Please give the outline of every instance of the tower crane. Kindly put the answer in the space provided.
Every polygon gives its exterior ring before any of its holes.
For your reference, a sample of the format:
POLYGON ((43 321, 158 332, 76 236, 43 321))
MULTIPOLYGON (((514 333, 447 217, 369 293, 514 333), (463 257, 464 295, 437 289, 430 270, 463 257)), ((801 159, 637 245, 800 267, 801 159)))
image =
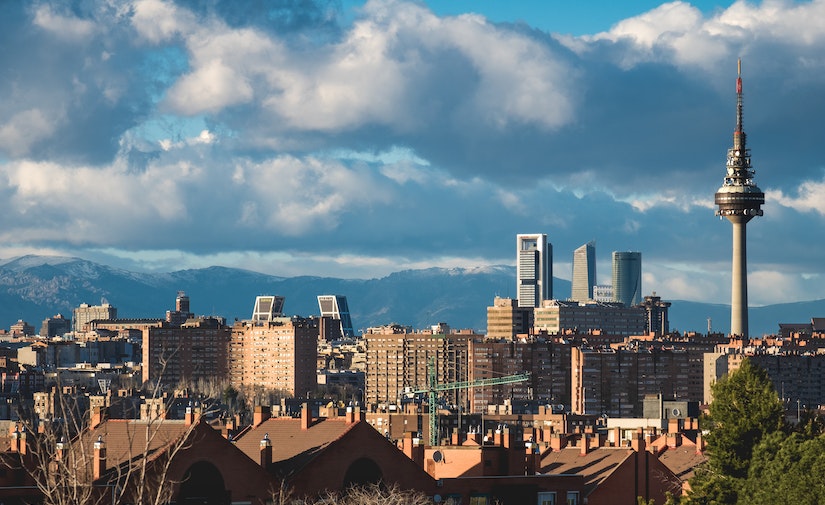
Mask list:
POLYGON ((428 377, 429 387, 426 389, 414 391, 415 394, 420 394, 427 393, 429 404, 429 438, 430 446, 434 446, 438 445, 438 409, 436 405, 436 396, 437 392, 447 391, 459 389, 467 389, 481 386, 507 384, 521 382, 529 380, 531 374, 527 373, 517 374, 494 378, 480 379, 472 381, 461 381, 449 383, 438 384, 435 363, 435 359, 430 357, 428 363, 428 377))

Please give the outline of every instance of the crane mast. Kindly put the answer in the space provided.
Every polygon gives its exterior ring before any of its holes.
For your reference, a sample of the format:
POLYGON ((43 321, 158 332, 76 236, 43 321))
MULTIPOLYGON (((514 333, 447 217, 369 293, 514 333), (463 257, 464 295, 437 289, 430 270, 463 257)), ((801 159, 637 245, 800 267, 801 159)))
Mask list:
POLYGON ((428 380, 429 386, 427 389, 414 391, 414 393, 419 394, 427 393, 429 405, 429 445, 434 446, 438 445, 438 410, 436 406, 436 392, 449 391, 459 389, 466 389, 490 385, 497 385, 521 382, 529 380, 531 374, 527 373, 517 374, 494 378, 480 379, 472 381, 461 381, 449 383, 438 384, 434 357, 430 357, 428 363, 428 380))

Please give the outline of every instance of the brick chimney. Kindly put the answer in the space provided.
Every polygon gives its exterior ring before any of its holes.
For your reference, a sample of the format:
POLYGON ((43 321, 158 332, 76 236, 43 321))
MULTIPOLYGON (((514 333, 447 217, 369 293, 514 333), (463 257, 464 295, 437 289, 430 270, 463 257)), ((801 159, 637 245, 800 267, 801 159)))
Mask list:
POLYGON ((194 409, 190 403, 186 408, 185 411, 184 419, 185 423, 183 423, 187 426, 191 426, 194 423, 195 419, 195 414, 194 409))
POLYGON ((21 426, 19 433, 19 443, 18 450, 21 455, 24 455, 28 453, 27 431, 24 426, 21 426))
POLYGON ((644 439, 642 433, 638 432, 631 433, 631 448, 638 453, 644 452, 646 447, 644 439))
POLYGON ((567 444, 567 437, 563 434, 553 433, 550 438, 550 448, 554 451, 559 451, 563 449, 567 444))
POLYGON ((540 463, 540 454, 538 444, 533 441, 527 441, 525 444, 525 458, 526 462, 525 469, 525 474, 529 476, 536 474, 540 463))
POLYGON ((11 433, 10 440, 11 438, 11 443, 10 452, 19 452, 19 446, 20 434, 18 425, 16 423, 10 427, 11 433))
POLYGON ((312 418, 311 411, 310 407, 308 403, 303 403, 301 411, 301 429, 304 431, 308 430, 312 423, 312 418))
POLYGON ((65 438, 61 436, 60 440, 55 444, 56 454, 56 460, 60 461, 64 459, 65 455, 66 444, 64 439, 65 438))
POLYGON ((266 433, 263 438, 260 442, 260 464, 265 470, 269 465, 272 461, 272 444, 270 439, 268 433, 266 433))
POLYGON ((405 432, 402 442, 402 449, 405 455, 423 469, 424 465, 425 448, 422 440, 415 436, 414 436, 412 432, 405 432))
POLYGON ((682 437, 681 433, 667 433, 667 447, 672 448, 676 448, 680 446, 682 441, 682 437))
POLYGON ((269 407, 259 405, 255 407, 253 413, 253 428, 258 426, 268 419, 271 415, 271 411, 269 407))
POLYGON ((100 425, 106 418, 106 408, 101 406, 93 408, 90 412, 90 424, 89 429, 94 429, 100 425))
POLYGON ((106 447, 101 435, 100 434, 94 443, 93 476, 94 480, 100 479, 105 471, 106 467, 106 447))
POLYGON ((580 450, 580 455, 585 456, 589 453, 590 449, 590 443, 591 435, 587 433, 584 434, 583 433, 579 442, 580 450))
POLYGON ((703 436, 701 432, 698 432, 696 436, 696 452, 697 454, 701 454, 704 452, 705 448, 705 441, 703 436))

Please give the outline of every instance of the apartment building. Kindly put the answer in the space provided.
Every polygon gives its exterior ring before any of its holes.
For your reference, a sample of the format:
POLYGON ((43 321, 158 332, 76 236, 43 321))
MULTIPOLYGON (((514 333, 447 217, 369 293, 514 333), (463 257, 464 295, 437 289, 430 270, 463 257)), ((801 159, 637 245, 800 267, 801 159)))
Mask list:
MULTIPOLYGON (((438 333, 438 329, 417 331, 397 325, 392 325, 376 328, 370 328, 363 336, 365 343, 367 364, 365 402, 380 409, 401 404, 405 396, 417 390, 427 389, 428 383, 428 365, 431 358, 436 369, 437 382, 443 384, 467 380, 468 346, 470 341, 482 337, 469 331, 438 333)), ((468 407, 468 398, 457 389, 443 393, 443 400, 452 405, 461 405, 465 412, 468 407)))
POLYGON ((160 326, 144 328, 142 332, 142 378, 144 382, 158 380, 165 384, 176 384, 189 381, 225 379, 228 373, 228 354, 231 329, 224 324, 222 319, 209 317, 191 318, 181 326, 175 326, 164 321, 160 326))
POLYGON ((572 344, 537 339, 530 341, 488 341, 470 341, 469 346, 469 380, 489 379, 528 372, 531 378, 525 382, 471 388, 469 392, 471 413, 487 413, 488 406, 523 401, 541 401, 554 407, 563 406, 560 410, 569 409, 570 403, 571 376, 570 369, 572 344))
POLYGON ((271 316, 236 322, 232 328, 229 346, 229 381, 235 388, 259 386, 269 390, 277 390, 289 396, 302 397, 317 388, 316 360, 317 362, 318 319, 314 318, 271 316))

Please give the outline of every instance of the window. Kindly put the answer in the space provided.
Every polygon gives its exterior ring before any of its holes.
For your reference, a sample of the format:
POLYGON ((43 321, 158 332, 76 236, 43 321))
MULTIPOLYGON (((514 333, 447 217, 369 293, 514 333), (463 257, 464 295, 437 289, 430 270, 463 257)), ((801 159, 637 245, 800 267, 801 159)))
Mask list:
POLYGON ((491 501, 489 495, 470 495, 469 505, 490 505, 491 501))
POLYGON ((567 505, 578 505, 579 503, 579 492, 569 491, 567 493, 567 505))
POLYGON ((537 505, 556 505, 556 492, 539 492, 537 496, 538 496, 537 505))

